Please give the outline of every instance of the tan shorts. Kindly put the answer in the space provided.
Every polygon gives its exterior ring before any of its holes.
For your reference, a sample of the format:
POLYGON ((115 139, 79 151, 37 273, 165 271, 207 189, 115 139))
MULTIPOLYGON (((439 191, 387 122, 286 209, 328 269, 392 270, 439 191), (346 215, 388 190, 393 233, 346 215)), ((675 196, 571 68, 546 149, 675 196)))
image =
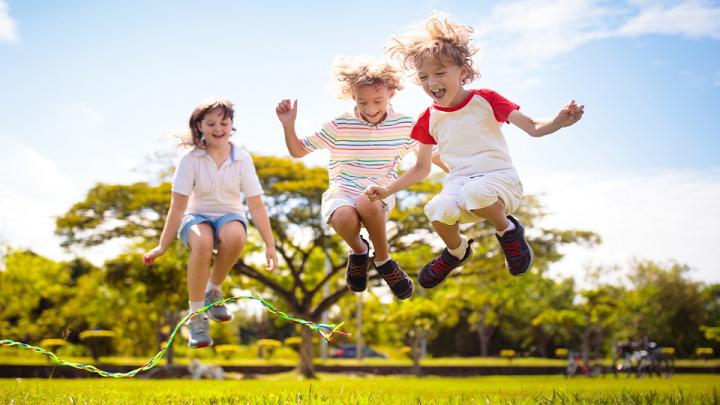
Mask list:
MULTIPOLYGON (((328 224, 333 213, 339 208, 343 206, 350 206, 355 207, 357 198, 364 194, 361 192, 352 192, 345 190, 328 190, 322 195, 321 210, 321 214, 323 219, 323 223, 328 224)), ((393 195, 381 201, 384 203, 385 212, 388 213, 395 207, 395 196, 393 195)))
POLYGON ((457 223, 472 223, 485 220, 470 211, 487 207, 499 200, 504 202, 507 213, 513 213, 522 203, 523 187, 515 169, 508 169, 475 176, 449 176, 445 179, 442 191, 432 199, 425 207, 425 213, 431 221, 438 221, 450 225, 457 223))

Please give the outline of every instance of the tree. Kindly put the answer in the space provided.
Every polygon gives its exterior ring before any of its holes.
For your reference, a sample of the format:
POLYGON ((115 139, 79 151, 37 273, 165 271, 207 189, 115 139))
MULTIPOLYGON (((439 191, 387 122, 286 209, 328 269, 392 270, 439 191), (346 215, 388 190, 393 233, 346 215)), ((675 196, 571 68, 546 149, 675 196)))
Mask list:
MULTIPOLYGON (((285 310, 305 319, 317 322, 322 314, 349 292, 342 277, 347 258, 346 248, 338 236, 333 236, 321 221, 320 202, 328 181, 326 168, 311 168, 286 158, 255 156, 254 161, 263 189, 276 241, 276 249, 285 262, 282 268, 272 274, 266 273, 256 259, 256 253, 261 250, 260 239, 252 228, 244 257, 235 265, 234 280, 237 286, 250 290, 263 297, 275 296, 285 303, 285 310), (326 297, 322 295, 324 285, 329 285, 330 291, 326 297), (325 260, 328 256, 330 263, 329 271, 326 271, 325 260)), ((85 200, 76 204, 64 215, 58 218, 56 231, 63 239, 63 245, 69 247, 85 247, 98 245, 116 238, 135 240, 141 246, 148 237, 153 243, 159 236, 169 204, 170 186, 167 182, 154 186, 144 182, 130 185, 115 185, 97 184, 88 194, 85 200)), ((124 288, 132 290, 143 284, 145 289, 160 288, 155 293, 143 293, 153 305, 148 311, 158 316, 159 308, 180 309, 168 305, 168 301, 181 304, 185 295, 183 287, 168 288, 170 281, 181 279, 184 272, 182 250, 176 252, 173 259, 163 259, 167 264, 155 266, 150 270, 141 268, 139 249, 131 248, 126 254, 106 264, 109 279, 127 283, 124 288)), ((401 204, 407 209, 394 211, 391 223, 389 239, 393 251, 401 251, 408 248, 412 242, 407 236, 417 234, 428 239, 427 222, 420 203, 426 199, 429 192, 437 190, 437 183, 423 182, 404 192, 401 204)), ((300 348, 300 372, 308 377, 314 375, 312 332, 306 328, 299 328, 303 341, 300 348)), ((380 277, 374 274, 371 280, 376 281, 380 277)))
POLYGON ((2 271, 0 271, 0 285, 2 289, 0 296, 0 329, 5 337, 25 342, 37 342, 48 337, 66 337, 68 330, 74 328, 72 324, 68 325, 61 312, 61 305, 74 294, 70 288, 73 282, 68 266, 38 255, 31 251, 8 248, 2 259, 2 271))
MULTIPOLYGON (((488 357, 490 341, 504 321, 506 334, 512 335, 519 346, 523 338, 522 334, 528 329, 523 325, 531 324, 533 317, 543 308, 543 300, 548 300, 552 295, 555 284, 547 280, 543 276, 550 264, 562 258, 561 247, 570 244, 579 244, 590 246, 600 242, 599 236, 593 232, 576 230, 562 230, 537 227, 533 225, 545 215, 537 199, 527 195, 525 204, 515 213, 530 230, 528 240, 535 252, 535 261, 533 273, 520 279, 510 276, 504 264, 504 258, 491 225, 486 221, 464 227, 464 234, 471 235, 475 241, 473 258, 459 271, 452 274, 445 285, 437 291, 435 299, 441 302, 449 303, 466 318, 470 328, 476 332, 480 355, 488 357)), ((565 288, 563 292, 557 292, 558 296, 557 302, 547 301, 546 306, 556 305, 560 302, 572 301, 572 289, 565 288)), ((525 336, 532 340, 536 336, 531 333, 525 336)))
POLYGON ((662 345, 675 346, 679 355, 689 355, 701 342, 700 326, 705 324, 708 314, 706 310, 707 299, 703 295, 702 284, 691 280, 686 276, 689 270, 687 266, 676 263, 660 264, 650 261, 638 261, 634 263, 629 277, 633 287, 623 302, 625 313, 629 322, 622 326, 621 335, 638 339, 651 339, 662 345))

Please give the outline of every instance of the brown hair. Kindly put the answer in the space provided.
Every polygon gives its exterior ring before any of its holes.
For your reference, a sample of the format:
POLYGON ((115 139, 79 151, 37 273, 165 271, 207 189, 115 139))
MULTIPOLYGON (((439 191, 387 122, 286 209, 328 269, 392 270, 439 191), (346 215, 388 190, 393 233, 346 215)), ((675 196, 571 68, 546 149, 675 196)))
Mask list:
POLYGON ((193 146, 197 148, 203 149, 206 147, 203 136, 197 128, 200 123, 208 113, 218 109, 223 112, 223 119, 227 118, 234 119, 234 110, 232 102, 228 100, 218 99, 211 99, 202 102, 194 110, 189 120, 189 126, 190 132, 186 134, 182 137, 181 145, 188 146, 193 146))
POLYGON ((479 50, 471 44, 473 30, 471 26, 451 22, 447 17, 443 18, 440 14, 435 13, 424 23, 424 27, 400 36, 390 36, 391 44, 384 49, 392 57, 399 57, 403 68, 408 71, 415 72, 424 59, 429 57, 436 62, 444 65, 453 64, 467 69, 468 75, 463 79, 463 84, 470 83, 481 75, 474 67, 472 57, 479 50))
POLYGON ((393 91, 402 90, 401 77, 400 71, 389 63, 384 61, 378 61, 365 56, 352 57, 342 56, 335 57, 333 68, 333 75, 336 81, 336 93, 339 99, 350 99, 354 98, 355 89, 359 86, 370 85, 383 86, 393 91))

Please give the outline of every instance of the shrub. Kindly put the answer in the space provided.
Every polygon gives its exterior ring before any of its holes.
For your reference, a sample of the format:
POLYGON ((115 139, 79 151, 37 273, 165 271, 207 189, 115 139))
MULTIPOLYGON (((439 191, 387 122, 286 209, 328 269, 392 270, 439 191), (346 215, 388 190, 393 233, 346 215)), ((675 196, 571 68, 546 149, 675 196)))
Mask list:
POLYGON ((213 347, 216 353, 222 356, 226 359, 229 359, 242 351, 242 348, 238 345, 225 344, 227 345, 217 345, 213 347))
POLYGON ((87 330, 80 333, 79 337, 85 346, 89 349, 94 360, 97 362, 101 356, 106 356, 112 353, 113 348, 112 345, 112 341, 115 335, 114 332, 107 330, 87 330))
POLYGON ((514 358, 515 358, 517 354, 516 354, 515 350, 509 349, 502 349, 500 352, 500 357, 505 358, 506 358, 510 361, 514 358))

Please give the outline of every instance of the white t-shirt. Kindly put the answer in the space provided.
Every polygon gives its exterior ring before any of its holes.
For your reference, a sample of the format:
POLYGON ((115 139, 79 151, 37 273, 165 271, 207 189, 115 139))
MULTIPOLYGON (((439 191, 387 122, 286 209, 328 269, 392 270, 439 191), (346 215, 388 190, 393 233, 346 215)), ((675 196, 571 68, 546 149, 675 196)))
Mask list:
POLYGON ((466 99, 457 106, 451 107, 431 106, 417 119, 410 136, 423 144, 436 144, 442 161, 449 167, 449 176, 470 176, 513 168, 506 141, 501 131, 502 124, 508 120, 508 114, 520 107, 494 91, 493 90, 470 90, 466 99))
POLYGON ((190 197, 186 212, 211 216, 219 216, 231 213, 243 214, 243 199, 263 194, 250 154, 230 142, 231 148, 230 158, 218 168, 214 161, 204 149, 194 149, 184 154, 180 159, 174 174, 172 186, 172 191, 190 197))

